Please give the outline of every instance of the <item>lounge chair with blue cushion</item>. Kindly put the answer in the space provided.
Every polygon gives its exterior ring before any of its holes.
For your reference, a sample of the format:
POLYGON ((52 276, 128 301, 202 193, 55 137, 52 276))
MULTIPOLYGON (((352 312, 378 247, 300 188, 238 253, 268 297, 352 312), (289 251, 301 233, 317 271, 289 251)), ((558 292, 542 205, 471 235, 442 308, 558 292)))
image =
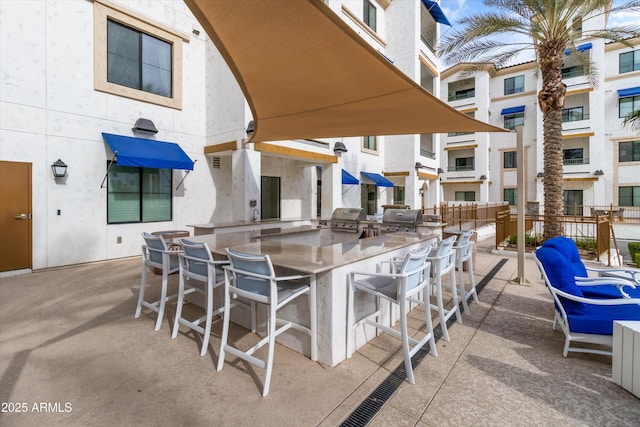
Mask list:
POLYGON ((640 298, 640 269, 626 268, 596 268, 586 266, 582 261, 577 247, 574 241, 566 237, 560 236, 548 240, 543 243, 542 247, 550 247, 562 253, 569 263, 576 280, 576 284, 582 288, 585 297, 600 298, 617 298, 621 297, 632 298, 640 298), (598 274, 598 277, 589 277, 589 272, 598 274))
POLYGON ((582 288, 577 285, 572 269, 566 267, 570 263, 563 254, 554 248, 543 246, 536 251, 536 262, 544 278, 546 285, 553 297, 555 307, 554 330, 558 323, 566 336, 563 354, 566 358, 569 351, 578 352, 611 355, 611 350, 570 346, 572 342, 599 344, 611 348, 612 344, 613 322, 617 320, 640 320, 640 298, 587 298, 583 293, 582 288))

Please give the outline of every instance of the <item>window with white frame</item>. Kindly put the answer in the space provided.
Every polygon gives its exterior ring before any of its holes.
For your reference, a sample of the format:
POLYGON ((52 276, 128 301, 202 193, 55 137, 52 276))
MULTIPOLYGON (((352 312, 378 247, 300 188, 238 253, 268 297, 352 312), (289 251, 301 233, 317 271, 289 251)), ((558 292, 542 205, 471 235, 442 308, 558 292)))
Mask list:
POLYGON ((636 95, 638 96, 634 96, 624 97, 619 99, 619 118, 625 118, 633 114, 635 111, 640 110, 640 95, 636 95))
POLYGON ((635 141, 625 141, 619 143, 619 162, 633 162, 640 161, 640 139, 635 141))
POLYGON ((634 51, 622 53, 619 56, 619 74, 640 70, 640 50, 634 50, 634 51))
POLYGON ((505 188, 503 191, 503 200, 508 202, 509 205, 513 206, 517 205, 517 189, 515 188, 505 188))
POLYGON ((640 206, 640 186, 620 186, 619 189, 619 195, 618 202, 619 206, 640 206))
POLYGON ((505 151, 503 155, 504 168, 506 169, 517 168, 517 152, 515 151, 505 151))
POLYGON ((524 92, 524 75, 520 75, 514 77, 506 78, 504 81, 504 94, 506 95, 524 92))
POLYGON ((364 0, 363 5, 364 8, 363 13, 363 21, 375 32, 377 29, 377 13, 376 6, 372 2, 368 0, 364 0))
POLYGON ((504 128, 511 130, 515 130, 516 127, 524 125, 524 113, 515 113, 517 114, 505 115, 504 118, 504 128))
POLYGON ((364 137, 363 138, 363 149, 364 151, 377 152, 377 140, 375 136, 366 136, 364 137))

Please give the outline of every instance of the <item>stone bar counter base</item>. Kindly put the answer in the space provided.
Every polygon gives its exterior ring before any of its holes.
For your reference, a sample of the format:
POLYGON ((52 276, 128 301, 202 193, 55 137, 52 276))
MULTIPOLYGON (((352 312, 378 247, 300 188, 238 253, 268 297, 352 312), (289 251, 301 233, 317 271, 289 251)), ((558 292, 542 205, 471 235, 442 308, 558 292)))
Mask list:
MULTIPOLYGON (((437 244, 437 234, 415 233, 393 233, 359 239, 357 234, 320 229, 292 227, 290 231, 284 228, 278 233, 264 233, 249 231, 193 236, 190 240, 207 243, 217 259, 225 256, 225 247, 248 253, 269 254, 279 275, 288 271, 312 275, 317 295, 318 361, 333 368, 346 358, 347 277, 350 271, 376 271, 376 264, 394 257, 404 257, 409 250, 437 244)), ((293 331, 278 336, 278 342, 306 355, 311 355, 308 337, 293 331)), ((309 317, 308 300, 301 298, 280 313, 282 318, 301 319, 305 325, 309 317)), ((359 328, 356 334, 356 349, 375 337, 375 332, 359 328)), ((375 300, 358 298, 356 313, 370 311, 374 308, 375 300)), ((249 326, 249 314, 238 311, 231 320, 245 328, 249 326)), ((265 327, 265 310, 258 310, 258 332, 265 327)))

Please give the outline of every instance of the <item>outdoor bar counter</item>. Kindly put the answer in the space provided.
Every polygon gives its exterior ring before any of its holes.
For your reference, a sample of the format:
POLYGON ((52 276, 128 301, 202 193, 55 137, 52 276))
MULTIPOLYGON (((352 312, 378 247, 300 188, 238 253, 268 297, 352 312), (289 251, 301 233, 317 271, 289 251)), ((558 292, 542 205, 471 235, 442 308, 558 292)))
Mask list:
MULTIPOLYGON (((335 366, 346 358, 347 277, 350 271, 364 271, 375 272, 377 263, 398 256, 403 256, 411 249, 434 245, 438 238, 436 234, 412 233, 392 233, 361 239, 354 233, 340 232, 303 226, 282 229, 262 230, 193 236, 189 240, 207 243, 216 258, 225 257, 227 247, 243 252, 269 255, 277 272, 284 274, 292 271, 311 276, 312 292, 316 292, 317 344, 313 345, 307 336, 292 330, 278 337, 278 342, 306 355, 328 366, 335 366)), ((299 298, 279 312, 279 317, 298 319, 304 324, 309 324, 309 306, 306 298, 299 298)), ((358 295, 356 313, 370 311, 375 301, 362 298, 358 295)), ((249 323, 249 313, 243 313, 238 309, 232 320, 247 328, 249 323)), ((374 337, 375 333, 365 335, 360 329, 356 339, 358 348, 374 337)), ((264 312, 258 312, 258 325, 264 322, 264 312)))

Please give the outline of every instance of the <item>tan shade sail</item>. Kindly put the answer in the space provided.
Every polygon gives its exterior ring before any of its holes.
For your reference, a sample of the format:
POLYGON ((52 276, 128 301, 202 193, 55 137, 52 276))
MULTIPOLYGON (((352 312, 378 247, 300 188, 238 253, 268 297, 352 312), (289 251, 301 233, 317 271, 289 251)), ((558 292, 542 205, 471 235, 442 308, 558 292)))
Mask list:
POLYGON ((504 130, 475 120, 456 111, 429 93, 394 66, 356 33, 320 0, 295 0, 277 1, 255 0, 185 0, 226 61, 240 85, 253 113, 254 121, 253 141, 268 141, 292 139, 455 132, 490 132, 504 130))

